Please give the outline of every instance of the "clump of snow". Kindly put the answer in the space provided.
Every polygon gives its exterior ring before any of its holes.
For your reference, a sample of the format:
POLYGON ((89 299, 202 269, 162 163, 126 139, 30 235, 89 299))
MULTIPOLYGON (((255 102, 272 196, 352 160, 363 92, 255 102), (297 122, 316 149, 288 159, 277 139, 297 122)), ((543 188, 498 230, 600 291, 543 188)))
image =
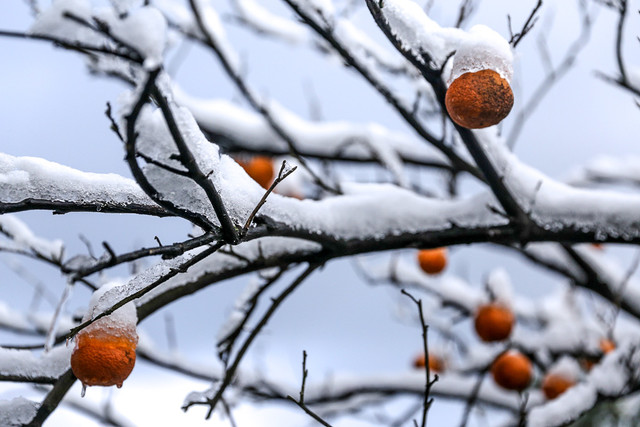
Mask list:
POLYGON ((240 17, 257 30, 267 34, 274 35, 293 43, 299 43, 307 40, 308 36, 307 30, 298 23, 279 16, 273 13, 254 0, 233 0, 240 17))
POLYGON ((81 41, 84 43, 95 41, 99 38, 94 31, 64 16, 68 12, 89 22, 92 20, 92 9, 89 0, 54 0, 50 7, 39 14, 36 18, 30 30, 31 34, 44 35, 54 37, 68 41, 81 41))
POLYGON ((67 202, 80 205, 86 204, 124 206, 132 204, 149 207, 156 206, 139 187, 135 181, 113 174, 101 174, 84 172, 43 159, 31 157, 16 157, 0 152, 0 199, 5 203, 17 203, 27 199, 46 200, 54 200, 58 202, 67 202))
POLYGON ((71 352, 71 348, 64 345, 60 345, 47 352, 43 352, 39 355, 32 351, 28 350, 0 348, 0 376, 11 376, 22 377, 26 381, 37 378, 45 378, 56 379, 69 369, 70 364, 69 360, 71 352))
MULTIPOLYGON (((97 320, 82 330, 81 333, 91 333, 99 331, 107 331, 111 334, 119 336, 124 336, 137 341, 137 334, 136 330, 137 320, 137 315, 136 308, 133 302, 129 302, 108 315, 97 320)), ((89 303, 89 308, 83 317, 83 322, 90 320, 94 318, 107 310, 127 296, 125 292, 125 286, 121 283, 114 281, 104 285, 94 292, 89 303)))
MULTIPOLYGON (((35 236, 26 224, 15 216, 9 214, 0 216, 0 231, 5 234, 11 237, 11 243, 9 248, 31 252, 41 255, 48 259, 57 260, 61 260, 64 252, 64 242, 58 239, 51 241, 35 236)), ((4 242, 0 242, 0 247, 7 247, 4 242)))
POLYGON ((555 363, 549 368, 547 372, 551 374, 557 375, 572 381, 576 382, 579 378, 581 374, 581 370, 580 366, 577 361, 573 358, 568 356, 563 356, 555 363))
POLYGON ((411 50, 418 58, 422 52, 428 54, 436 66, 442 66, 446 58, 457 49, 461 42, 467 38, 467 34, 463 30, 456 28, 444 28, 428 17, 420 5, 411 0, 385 0, 382 11, 396 37, 400 40, 404 48, 411 50))
POLYGON ((486 287, 490 294, 494 297, 495 301, 508 307, 513 306, 513 290, 510 278, 506 270, 502 268, 496 268, 489 273, 486 282, 486 287))
POLYGON ((591 384, 581 383, 572 387, 556 398, 540 406, 534 408, 529 412, 527 427, 546 427, 550 426, 563 425, 568 422, 576 419, 583 413, 594 406, 597 400, 597 390, 591 384))
POLYGON ((162 64, 163 53, 166 43, 167 22, 159 10, 150 6, 146 6, 128 13, 123 19, 118 19, 113 22, 111 30, 117 38, 124 41, 132 47, 144 57, 144 68, 149 69, 156 68, 162 64))
POLYGON ((39 403, 34 402, 22 397, 18 397, 8 401, 4 400, 0 400, 0 425, 9 427, 16 426, 23 426, 28 424, 33 418, 35 416, 39 406, 39 403))
POLYGON ((497 72, 504 79, 510 82, 513 75, 513 55, 509 43, 500 35, 489 27, 482 25, 476 25, 469 30, 468 35, 459 45, 453 58, 453 63, 451 76, 449 82, 453 81, 462 74, 470 72, 475 72, 486 69, 490 69, 497 72))

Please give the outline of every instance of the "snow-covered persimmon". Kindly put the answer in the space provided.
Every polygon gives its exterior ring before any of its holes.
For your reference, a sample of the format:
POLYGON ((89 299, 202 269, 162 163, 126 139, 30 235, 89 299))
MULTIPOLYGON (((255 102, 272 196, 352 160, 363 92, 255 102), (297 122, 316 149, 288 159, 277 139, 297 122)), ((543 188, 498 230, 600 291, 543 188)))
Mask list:
POLYGON ((575 381, 562 375, 555 373, 549 372, 551 373, 546 374, 542 382, 541 388, 543 392, 547 399, 554 399, 561 394, 574 385, 575 381))
MULTIPOLYGON (((130 374, 134 368, 136 357, 136 348, 138 340, 137 329, 137 317, 135 305, 130 302, 106 316, 99 318, 78 332, 75 338, 75 345, 70 358, 71 367, 75 376, 82 382, 83 386, 111 386, 115 385, 119 388, 130 374)), ((111 307, 118 299, 120 294, 116 291, 108 292, 120 285, 116 281, 100 287, 92 296, 87 313, 83 317, 83 322, 93 319, 111 307)))
POLYGON ((503 388, 510 390, 521 391, 527 388, 531 382, 533 375, 533 369, 530 360, 523 354, 515 350, 509 350, 498 357, 493 363, 491 368, 491 372, 495 382, 503 388))
POLYGON ((239 163, 251 178, 252 178, 265 189, 269 188, 274 178, 274 168, 272 159, 265 156, 255 156, 247 162, 240 161, 239 163))
POLYGON ((505 340, 510 336, 515 320, 513 313, 507 306, 495 302, 480 306, 477 311, 474 318, 474 324, 476 332, 481 339, 486 342, 492 342, 505 340))
POLYGON ((455 79, 450 85, 446 93, 445 102, 446 108, 452 120, 460 126, 471 129, 483 128, 496 125, 506 117, 513 107, 514 99, 512 90, 508 82, 494 70, 486 69, 475 72, 467 72, 455 79))
POLYGON ((426 249, 418 251, 417 258, 420 267, 425 273, 433 275, 440 273, 444 270, 447 264, 447 249, 441 246, 440 248, 426 249))

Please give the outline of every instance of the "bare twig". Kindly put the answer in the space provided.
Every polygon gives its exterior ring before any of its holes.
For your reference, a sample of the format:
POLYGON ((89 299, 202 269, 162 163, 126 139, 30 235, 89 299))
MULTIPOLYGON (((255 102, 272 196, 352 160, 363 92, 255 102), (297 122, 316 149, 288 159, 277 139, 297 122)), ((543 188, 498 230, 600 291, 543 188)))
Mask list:
POLYGON ((209 419, 227 387, 231 384, 239 365, 245 354, 257 336, 278 308, 291 293, 316 269, 322 264, 310 263, 303 273, 299 275, 296 279, 273 300, 271 305, 263 315, 244 342, 235 357, 233 363, 225 369, 225 374, 214 396, 204 402, 191 402, 182 407, 186 410, 193 405, 199 405, 204 404, 210 407, 206 417, 209 419))
POLYGON ((537 4, 532 10, 530 14, 524 24, 522 28, 518 33, 514 34, 513 33, 511 25, 511 19, 508 15, 508 23, 509 29, 511 36, 510 43, 515 49, 526 34, 531 31, 531 30, 539 18, 536 15, 543 3, 543 0, 538 0, 537 4))
POLYGON ((241 236, 245 236, 253 220, 259 211, 261 207, 265 204, 268 197, 278 184, 281 182, 296 170, 297 166, 291 168, 287 168, 287 162, 283 161, 280 169, 276 178, 264 194, 259 202, 255 207, 247 219, 241 231, 241 236))
POLYGON ((331 427, 331 425, 310 409, 304 402, 304 395, 306 380, 308 373, 306 366, 307 353, 303 350, 302 373, 302 380, 300 392, 298 401, 288 394, 287 399, 293 402, 297 405, 306 413, 319 423, 324 426, 331 427))
MULTIPOLYGON (((434 398, 430 398, 430 392, 434 383, 438 381, 438 375, 435 373, 433 381, 431 378, 430 367, 428 361, 429 354, 428 345, 428 326, 425 321, 422 305, 422 300, 417 299, 404 289, 400 292, 409 297, 416 305, 418 309, 422 331, 423 349, 427 363, 425 363, 425 376, 426 374, 425 391, 423 401, 423 406, 421 427, 426 427, 427 415, 434 398)), ((414 419, 414 423, 417 424, 414 419)))
POLYGON ((294 139, 276 119, 270 110, 250 89, 243 78, 234 68, 229 60, 204 22, 199 6, 195 0, 189 0, 193 12, 199 29, 203 35, 205 45, 212 49, 221 63, 226 73, 252 107, 262 115, 267 121, 271 127, 289 147, 290 154, 298 160, 301 166, 307 170, 316 184, 325 190, 335 194, 341 194, 340 188, 334 188, 323 181, 310 167, 305 159, 299 153, 295 146, 294 139))

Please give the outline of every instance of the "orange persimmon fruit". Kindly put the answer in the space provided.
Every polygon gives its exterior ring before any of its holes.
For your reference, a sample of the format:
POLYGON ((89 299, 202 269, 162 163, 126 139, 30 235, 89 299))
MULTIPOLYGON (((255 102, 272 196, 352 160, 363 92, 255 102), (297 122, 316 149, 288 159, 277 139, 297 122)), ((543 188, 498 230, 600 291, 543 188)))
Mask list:
POLYGON ((457 124, 465 128, 474 129, 489 127, 497 124, 507 116, 513 107, 514 99, 513 93, 508 81, 497 72, 490 69, 485 69, 475 72, 467 72, 456 78, 450 85, 446 93, 445 100, 446 108, 452 120, 457 124))
POLYGON ((84 330, 79 332, 76 337, 76 344, 71 356, 71 368, 76 377, 86 386, 110 386, 115 385, 120 388, 133 369, 136 358, 137 335, 119 334, 110 330, 106 331, 94 328, 89 331, 84 330))
POLYGON ((510 390, 521 391, 527 388, 532 380, 533 374, 532 364, 528 358, 520 352, 514 350, 510 350, 497 357, 491 366, 491 372, 495 382, 503 388, 510 390))
POLYGON ((433 275, 440 273, 444 270, 447 264, 447 250, 444 246, 439 248, 429 249, 425 249, 418 251, 417 258, 419 265, 425 273, 433 275))
POLYGON ((564 392, 575 384, 575 381, 564 376, 556 373, 547 373, 544 378, 541 385, 542 390, 547 399, 551 400, 555 398, 564 392))
POLYGON ((600 340, 599 345, 600 349, 602 350, 603 354, 606 354, 614 350, 615 350, 616 346, 614 342, 609 339, 605 338, 604 338, 600 340))
POLYGON ((244 169, 248 175, 264 188, 268 189, 274 178, 274 168, 272 159, 265 156, 256 156, 247 162, 242 161, 238 162, 244 169))
MULTIPOLYGON (((446 365, 444 360, 440 357, 434 354, 430 353, 428 358, 429 368, 431 372, 440 373, 445 371, 446 365)), ((425 354, 421 353, 414 359, 413 364, 414 368, 418 369, 422 369, 426 367, 426 361, 425 354)))
POLYGON ((482 341, 489 342, 503 341, 510 336, 515 320, 513 313, 509 308, 499 303, 494 302, 480 306, 475 314, 474 320, 474 324, 476 332, 482 341))

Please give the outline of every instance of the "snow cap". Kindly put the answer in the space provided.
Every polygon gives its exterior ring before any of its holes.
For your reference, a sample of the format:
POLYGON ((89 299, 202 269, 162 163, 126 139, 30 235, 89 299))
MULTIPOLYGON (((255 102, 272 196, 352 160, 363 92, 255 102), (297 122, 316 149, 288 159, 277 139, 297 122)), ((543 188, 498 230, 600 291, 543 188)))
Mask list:
POLYGON ((484 25, 476 25, 469 30, 468 35, 459 45, 453 58, 453 64, 451 76, 448 83, 450 83, 464 73, 480 71, 486 69, 490 69, 497 72, 501 77, 510 82, 513 74, 513 55, 509 44, 499 33, 484 25))

